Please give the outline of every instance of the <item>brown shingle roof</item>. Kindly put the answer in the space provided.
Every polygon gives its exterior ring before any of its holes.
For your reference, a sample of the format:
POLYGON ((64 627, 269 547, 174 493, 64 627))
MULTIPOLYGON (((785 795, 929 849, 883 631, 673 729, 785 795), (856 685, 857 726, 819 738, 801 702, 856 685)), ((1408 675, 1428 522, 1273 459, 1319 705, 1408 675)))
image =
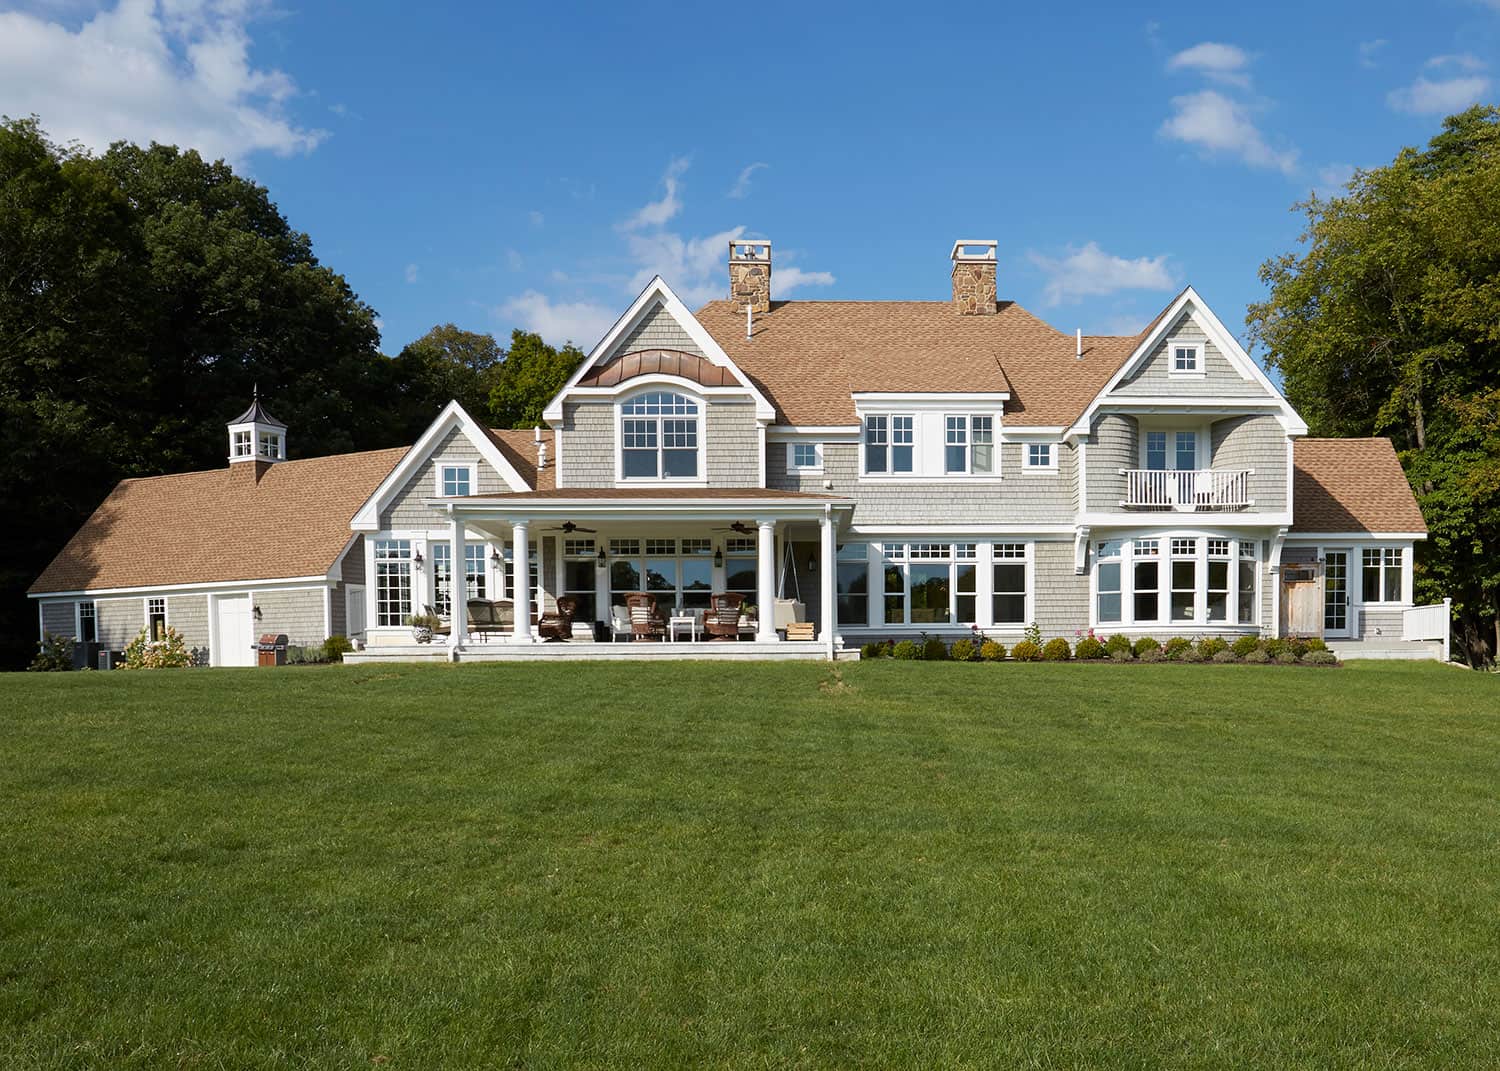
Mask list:
POLYGON ((476 499, 524 502, 561 500, 642 501, 667 500, 731 500, 843 502, 848 500, 837 496, 754 487, 687 487, 655 486, 651 487, 576 487, 539 489, 535 491, 486 496, 468 496, 476 499))
POLYGON ((488 429, 491 439, 530 487, 541 489, 555 487, 556 461, 555 436, 551 430, 542 429, 542 442, 548 446, 548 466, 538 474, 537 463, 538 457, 535 439, 535 428, 518 429, 488 429))
POLYGON ((1294 442, 1294 532, 1427 532, 1426 524, 1389 438, 1331 439, 1302 438, 1294 442))
POLYGON ((1085 336, 1083 360, 1075 358, 1075 338, 1052 327, 1012 302, 1002 302, 995 316, 957 315, 950 301, 774 301, 770 311, 755 317, 754 338, 746 340, 744 310, 724 299, 707 304, 695 315, 719 344, 776 406, 778 422, 800 425, 848 425, 856 423, 852 392, 1010 392, 1013 398, 1005 404, 1006 422, 1018 426, 1054 426, 1072 423, 1136 347, 1142 336, 1085 336))
POLYGON ((121 481, 28 590, 33 593, 326 575, 352 536, 349 521, 407 450, 403 447, 271 464, 257 485, 242 465, 214 470, 121 481))

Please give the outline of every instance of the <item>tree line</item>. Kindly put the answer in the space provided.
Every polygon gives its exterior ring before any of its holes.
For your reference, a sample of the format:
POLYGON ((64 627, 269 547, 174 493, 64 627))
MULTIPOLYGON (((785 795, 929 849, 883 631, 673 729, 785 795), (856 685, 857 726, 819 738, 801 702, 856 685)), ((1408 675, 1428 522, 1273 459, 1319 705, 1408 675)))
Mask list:
POLYGON ((52 143, 35 118, 0 121, 0 458, 0 667, 22 667, 36 648, 36 613, 24 590, 119 479, 223 466, 226 452, 224 423, 243 409, 256 385, 269 408, 292 428, 294 457, 403 445, 414 440, 449 399, 458 398, 477 419, 502 427, 529 426, 584 355, 571 344, 556 349, 534 334, 516 331, 505 348, 490 335, 441 324, 391 357, 382 354, 374 310, 355 294, 343 276, 317 261, 310 236, 293 229, 263 187, 235 174, 229 166, 171 146, 118 143, 99 155, 52 143))

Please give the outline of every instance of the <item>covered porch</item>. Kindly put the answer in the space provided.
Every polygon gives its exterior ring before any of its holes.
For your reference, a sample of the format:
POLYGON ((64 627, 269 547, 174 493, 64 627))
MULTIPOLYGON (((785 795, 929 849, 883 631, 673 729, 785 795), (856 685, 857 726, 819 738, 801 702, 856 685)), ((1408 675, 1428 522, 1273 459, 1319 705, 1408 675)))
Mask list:
POLYGON ((503 660, 549 658, 835 658, 840 648, 835 588, 837 544, 852 509, 850 501, 830 496, 760 489, 654 487, 547 490, 431 502, 449 520, 444 533, 428 533, 426 560, 442 562, 424 590, 437 594, 444 627, 429 645, 388 633, 346 659, 352 661, 503 660), (501 597, 503 624, 480 623, 486 612, 453 612, 451 563, 483 561, 487 555, 504 567, 493 571, 482 589, 501 597), (515 568, 518 547, 527 547, 528 568, 515 568), (743 606, 743 616, 734 623, 735 606, 743 606))

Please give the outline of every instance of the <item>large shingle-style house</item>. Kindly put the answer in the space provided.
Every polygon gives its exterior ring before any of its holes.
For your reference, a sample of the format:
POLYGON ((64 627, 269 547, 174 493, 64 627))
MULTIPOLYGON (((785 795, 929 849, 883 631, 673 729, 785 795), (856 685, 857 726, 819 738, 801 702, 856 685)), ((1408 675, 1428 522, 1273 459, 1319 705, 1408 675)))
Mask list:
POLYGON ((774 301, 770 243, 737 240, 728 249, 729 297, 691 313, 661 278, 651 281, 544 411, 550 430, 487 430, 451 403, 411 448, 287 461, 287 431, 257 403, 230 424, 226 469, 122 482, 32 587, 41 629, 120 646, 141 629, 171 623, 218 665, 246 664, 253 633, 286 632, 296 644, 347 633, 364 645, 363 657, 516 657, 577 651, 620 656, 648 645, 603 646, 628 594, 650 592, 663 609, 705 607, 712 592, 737 592, 757 608, 748 644, 714 646, 740 654, 822 657, 876 638, 983 631, 1010 643, 1032 622, 1046 634, 1071 636, 1079 629, 1154 635, 1319 632, 1332 639, 1393 648, 1412 631, 1412 547, 1427 529, 1388 440, 1309 440, 1304 422, 1191 287, 1135 336, 1065 335, 996 293, 995 242, 954 243, 950 301, 774 301), (467 595, 546 610, 561 596, 575 600, 574 643, 539 648, 530 616, 518 613, 504 634, 476 637, 451 609, 450 578, 461 568, 467 595), (405 618, 431 605, 452 627, 433 647, 414 645, 405 618), (813 639, 789 641, 777 630, 794 614, 813 623, 813 639))

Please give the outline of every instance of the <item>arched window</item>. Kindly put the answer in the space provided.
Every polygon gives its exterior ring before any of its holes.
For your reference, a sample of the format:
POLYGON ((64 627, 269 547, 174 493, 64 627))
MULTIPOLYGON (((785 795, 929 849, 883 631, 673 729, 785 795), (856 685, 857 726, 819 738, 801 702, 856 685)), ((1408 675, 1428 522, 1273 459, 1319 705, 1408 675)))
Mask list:
POLYGON ((696 479, 699 475, 699 404, 690 397, 667 391, 653 391, 634 396, 621 405, 621 476, 626 479, 696 479))

